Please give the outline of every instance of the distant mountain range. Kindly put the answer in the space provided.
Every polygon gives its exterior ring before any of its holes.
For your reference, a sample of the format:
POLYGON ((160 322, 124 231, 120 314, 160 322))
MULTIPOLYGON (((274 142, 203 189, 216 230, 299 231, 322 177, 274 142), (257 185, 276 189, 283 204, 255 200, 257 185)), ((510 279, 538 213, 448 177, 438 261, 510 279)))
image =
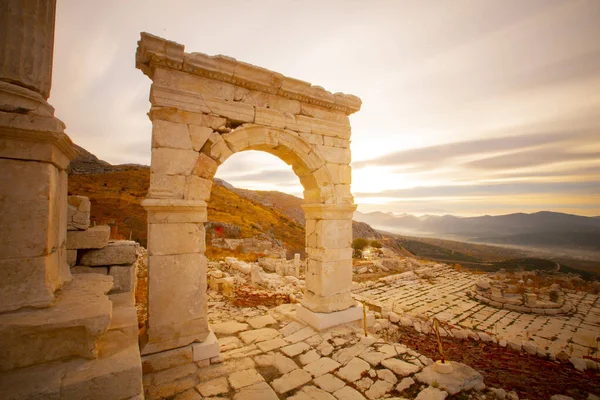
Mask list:
POLYGON ((566 251, 583 255, 600 253, 600 217, 589 217, 544 211, 530 214, 518 213, 498 216, 460 217, 449 215, 439 216, 427 215, 418 217, 410 214, 395 215, 390 213, 377 212, 367 213, 355 212, 355 220, 365 222, 378 229, 400 234, 418 236, 434 236, 473 242, 514 246, 561 251, 566 251))

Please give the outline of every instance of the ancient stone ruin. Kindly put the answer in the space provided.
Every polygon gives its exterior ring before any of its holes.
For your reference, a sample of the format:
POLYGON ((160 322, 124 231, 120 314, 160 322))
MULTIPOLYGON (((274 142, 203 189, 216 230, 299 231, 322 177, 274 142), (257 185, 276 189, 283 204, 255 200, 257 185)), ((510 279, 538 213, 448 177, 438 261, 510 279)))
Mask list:
MULTIPOLYGON (((143 32, 136 52, 136 66, 151 79, 152 156, 149 193, 142 203, 148 214, 148 265, 145 250, 128 240, 111 240, 111 228, 90 223, 90 199, 67 193, 67 167, 78 152, 47 100, 50 95, 56 2, 52 0, 7 0, 0 3, 0 145, 0 325, 0 399, 198 399, 216 397, 236 400, 319 399, 440 398, 456 394, 489 399, 518 398, 516 393, 485 386, 482 374, 463 363, 434 361, 438 353, 422 354, 396 341, 413 327, 424 343, 436 335, 514 349, 551 360, 570 361, 579 372, 599 370, 598 363, 587 356, 598 344, 597 329, 600 324, 600 296, 576 291, 547 293, 559 308, 571 303, 576 312, 555 318, 541 299, 528 295, 524 306, 545 311, 534 315, 504 310, 512 302, 502 302, 502 309, 479 303, 463 293, 474 285, 473 276, 446 265, 398 257, 389 248, 355 264, 357 274, 390 273, 376 280, 353 284, 352 216, 356 207, 351 192, 350 115, 360 109, 361 101, 355 96, 328 92, 320 87, 226 57, 184 52, 184 46, 143 32), (236 152, 258 150, 271 153, 290 165, 304 187, 304 211, 306 222, 306 259, 283 260, 283 249, 271 245, 274 258, 248 263, 232 258, 210 262, 205 258, 207 205, 216 169, 236 152), (134 304, 135 285, 148 283, 147 299, 134 304), (248 282, 261 289, 242 296, 247 304, 239 305, 231 300, 248 288, 248 282), (433 318, 450 328, 439 333, 433 318), (372 307, 369 312, 358 300, 372 307)), ((254 246, 267 254, 267 244, 254 240, 222 242, 222 246, 254 246)), ((476 296, 500 300, 493 288, 479 283, 476 296)), ((589 394, 600 388, 594 379, 579 384, 589 394)))
POLYGON ((307 290, 298 312, 309 324, 317 328, 362 318, 362 312, 351 297, 352 269, 352 215, 355 208, 350 190, 351 175, 350 130, 348 115, 359 110, 361 103, 357 97, 339 93, 333 94, 317 86, 223 56, 211 57, 201 53, 184 53, 184 46, 143 32, 136 54, 136 66, 152 79, 150 118, 153 124, 151 178, 148 198, 143 202, 149 217, 149 298, 147 344, 141 349, 144 355, 206 340, 210 334, 206 313, 206 276, 205 239, 206 205, 217 168, 236 152, 258 150, 271 153, 290 165, 304 187, 306 227, 307 290))

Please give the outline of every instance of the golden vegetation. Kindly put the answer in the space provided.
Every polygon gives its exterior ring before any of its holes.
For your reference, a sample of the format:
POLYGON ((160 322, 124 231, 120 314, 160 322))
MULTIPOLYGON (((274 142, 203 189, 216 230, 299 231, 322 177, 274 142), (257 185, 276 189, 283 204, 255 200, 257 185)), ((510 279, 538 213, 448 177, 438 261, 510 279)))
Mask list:
MULTIPOLYGON (((149 167, 123 167, 120 171, 97 174, 73 174, 69 176, 69 194, 88 196, 91 201, 91 223, 112 225, 113 238, 136 240, 146 247, 147 235, 147 226, 146 213, 139 203, 147 194, 149 183, 149 167)), ((240 238, 251 238, 263 235, 270 238, 279 239, 290 253, 304 252, 304 226, 275 208, 261 204, 257 201, 248 199, 218 184, 214 184, 208 204, 208 221, 213 222, 223 222, 239 226, 241 231, 240 238)), ((241 255, 234 251, 213 248, 209 245, 207 249, 207 256, 217 258, 234 256, 251 261, 262 255, 256 254, 241 255)))

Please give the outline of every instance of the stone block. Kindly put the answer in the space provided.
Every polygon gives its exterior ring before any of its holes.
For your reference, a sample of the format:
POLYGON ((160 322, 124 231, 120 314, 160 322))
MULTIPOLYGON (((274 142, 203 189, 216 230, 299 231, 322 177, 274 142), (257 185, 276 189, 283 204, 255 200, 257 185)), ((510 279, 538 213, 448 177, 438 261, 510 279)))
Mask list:
POLYGON ((114 281, 114 285, 110 293, 114 293, 133 292, 135 288, 135 269, 134 265, 115 265, 108 268, 108 274, 113 277, 114 281))
POLYGON ((164 223, 162 224, 150 223, 148 234, 148 251, 150 255, 163 255, 193 253, 204 253, 205 249, 205 229, 203 223, 164 223))
POLYGON ((110 241, 107 246, 101 249, 89 250, 82 254, 80 261, 82 265, 91 266, 99 266, 122 265, 135 263, 136 257, 137 242, 132 241, 128 241, 125 240, 121 241, 110 241))
POLYGON ((184 198, 191 200, 208 200, 210 196, 213 182, 211 179, 207 179, 193 175, 186 177, 186 184, 184 192, 184 198))
POLYGON ((198 160, 193 172, 193 175, 198 177, 207 179, 212 180, 217 170, 219 164, 213 159, 209 156, 200 152, 198 160))
POLYGON ((152 224, 157 223, 202 223, 207 221, 207 205, 205 201, 201 200, 165 199, 147 199, 142 200, 141 204, 148 213, 148 223, 152 224))
POLYGON ((71 272, 72 274, 93 273, 104 275, 108 275, 108 267, 104 267, 100 266, 96 267, 82 266, 75 266, 71 268, 71 272))
POLYGON ((123 350, 114 353, 107 357, 102 357, 88 362, 80 367, 67 370, 61 388, 61 399, 112 399, 135 398, 142 395, 142 371, 139 350, 136 342, 123 350))
POLYGON ((110 227, 105 225, 88 228, 90 229, 83 231, 67 231, 67 249, 71 250, 76 249, 102 249, 108 245, 110 234, 110 227))
POLYGON ((306 250, 308 259, 325 262, 337 261, 346 260, 352 260, 352 253, 353 251, 351 247, 344 248, 340 249, 328 249, 307 247, 306 250))
POLYGON ((245 125, 242 129, 236 129, 231 132, 222 135, 222 136, 226 143, 229 148, 234 152, 238 152, 243 150, 247 148, 249 144, 248 143, 248 139, 249 135, 248 130, 245 125))
MULTIPOLYGON (((309 127, 310 132, 327 136, 337 137, 343 139, 349 139, 351 132, 350 126, 345 124, 341 124, 334 122, 321 119, 299 115, 295 116, 296 124, 302 127, 305 126, 309 127)), ((292 128, 287 128, 293 130, 292 128)))
POLYGON ((352 298, 350 291, 331 296, 323 297, 325 296, 320 296, 310 291, 310 288, 307 288, 304 298, 301 303, 303 307, 317 313, 328 313, 345 310, 356 305, 356 303, 352 298))
POLYGON ((150 172, 150 185, 148 193, 153 198, 165 198, 182 199, 184 195, 186 176, 181 175, 169 175, 162 173, 150 172))
POLYGON ((195 167, 199 156, 197 151, 191 150, 173 149, 165 148, 157 148, 152 150, 151 172, 169 175, 182 175, 186 176, 191 174, 195 167))
POLYGON ((338 249, 350 248, 352 240, 352 219, 342 220, 317 220, 307 219, 306 224, 306 243, 307 247, 315 248, 338 249))
POLYGON ((152 148, 165 148, 189 150, 192 150, 192 143, 188 129, 186 124, 175 123, 161 120, 157 120, 153 122, 152 137, 152 148))
POLYGON ((149 296, 148 313, 149 317, 148 342, 142 350, 142 354, 151 354, 164 350, 184 346, 194 342, 203 342, 209 334, 206 310, 206 276, 207 262, 205 256, 199 253, 172 255, 149 255, 149 296))
MULTIPOLYGON (((0 209, 0 225, 3 231, 0 243, 0 259, 11 259, 43 256, 51 253, 60 246, 59 240, 60 206, 58 198, 61 194, 58 183, 60 178, 59 170, 53 164, 9 159, 0 159, 0 198, 2 202, 0 209)), ((0 148, 5 145, 2 141, 0 148)))
POLYGON ((352 283, 352 260, 331 261, 325 262, 314 260, 309 258, 305 276, 307 288, 312 292, 321 296, 331 296, 340 293, 346 292, 350 290, 352 283))
POLYGON ((98 341, 99 357, 107 357, 129 347, 129 346, 138 344, 138 319, 133 297, 131 293, 120 293, 118 294, 111 294, 108 296, 113 305, 112 310, 111 322, 106 333, 100 337, 98 341))
POLYGON ((194 151, 200 151, 210 136, 213 132, 212 128, 193 125, 189 125, 189 132, 192 145, 194 151))
POLYGON ((323 120, 331 121, 337 123, 350 126, 350 122, 348 117, 345 113, 325 108, 315 105, 308 103, 303 102, 301 105, 301 109, 300 113, 305 116, 317 118, 323 120))
POLYGON ((25 258, 4 260, 0 259, 0 312, 12 311, 24 307, 47 307, 51 305, 54 299, 54 293, 63 283, 60 277, 60 269, 58 251, 51 254, 34 258, 25 258))
POLYGON ((318 146, 318 151, 328 163, 337 164, 342 164, 346 165, 350 164, 351 160, 351 153, 349 148, 343 148, 328 146, 322 145, 324 146, 318 146))
POLYGON ((2 346, 0 350, 0 371, 26 367, 32 365, 72 357, 94 358, 98 356, 97 339, 107 331, 111 318, 112 304, 105 295, 112 286, 112 278, 96 274, 81 274, 75 276, 71 284, 65 287, 57 297, 52 308, 33 310, 29 309, 13 313, 0 315, 0 342, 2 346))
POLYGON ((220 164, 222 164, 226 159, 232 155, 232 151, 231 151, 222 137, 219 133, 213 132, 210 136, 202 151, 220 164))
POLYGON ((72 267, 73 266, 76 264, 77 258, 77 250, 73 249, 71 250, 66 250, 66 261, 68 265, 72 267))
POLYGON ((255 124, 264 125, 272 127, 285 128, 286 126, 286 122, 285 113, 280 111, 267 108, 260 107, 256 107, 256 112, 254 122, 255 124))
POLYGON ((89 228, 90 224, 90 216, 91 206, 89 198, 84 196, 68 196, 67 213, 67 230, 85 230, 89 228))
POLYGON ((321 331, 336 326, 364 319, 363 318, 363 308, 362 304, 358 304, 345 310, 328 313, 323 313, 313 312, 298 304, 296 306, 296 317, 316 330, 321 331))
POLYGON ((192 345, 149 355, 142 357, 142 366, 144 374, 172 368, 176 366, 193 362, 193 354, 192 345))
MULTIPOLYGON (((165 69, 161 68, 156 70, 153 77, 155 83, 165 87, 177 89, 186 92, 191 92, 200 93, 204 96, 214 97, 226 100, 232 101, 234 97, 235 86, 228 83, 219 81, 195 74, 191 74, 186 71, 181 71, 170 69, 165 69)), ((188 62, 194 62, 186 54, 185 59, 186 67, 188 62)), ((190 65, 191 69, 194 66, 190 65)))
POLYGON ((198 126, 209 127, 215 129, 226 124, 226 119, 221 117, 199 113, 182 110, 170 107, 158 107, 152 106, 148 114, 151 120, 162 120, 198 126))
POLYGON ((202 343, 192 343, 193 355, 193 361, 196 362, 213 358, 218 356, 220 351, 219 344, 218 340, 212 330, 202 343))

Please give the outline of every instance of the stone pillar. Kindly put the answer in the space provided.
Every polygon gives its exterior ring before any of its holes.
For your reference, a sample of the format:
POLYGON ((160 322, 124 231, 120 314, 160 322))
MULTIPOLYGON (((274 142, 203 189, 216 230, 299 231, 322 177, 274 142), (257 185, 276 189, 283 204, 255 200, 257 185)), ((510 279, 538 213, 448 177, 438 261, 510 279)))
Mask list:
POLYGON ((292 269, 293 267, 293 274, 297 279, 300 275, 300 270, 301 258, 299 253, 295 253, 294 255, 293 264, 292 269))
POLYGON ((199 200, 169 199, 155 199, 147 198, 142 203, 148 214, 148 319, 147 342, 142 349, 142 354, 150 354, 187 345, 191 343, 204 341, 210 333, 207 316, 207 261, 205 255, 205 236, 204 223, 207 219, 207 206, 205 201, 199 200))
POLYGON ((309 204, 303 206, 306 220, 306 246, 307 260, 306 283, 307 290, 302 305, 311 311, 325 313, 344 310, 356 304, 350 294, 352 279, 352 215, 357 206, 347 204, 335 205, 309 204))
POLYGON ((0 80, 31 90, 42 95, 47 100, 50 94, 52 69, 55 17, 56 0, 3 0, 0 4, 0 38, 4 38, 0 42, 0 80))
POLYGON ((64 132, 65 125, 53 115, 54 109, 46 101, 50 93, 54 28, 55 1, 7 0, 0 2, 0 196, 2 203, 0 210, 0 224, 3 230, 3 239, 0 243, 0 312, 11 311, 24 307, 49 307, 54 299, 54 292, 71 279, 70 271, 66 261, 67 183, 66 167, 77 154, 71 141, 64 132))

